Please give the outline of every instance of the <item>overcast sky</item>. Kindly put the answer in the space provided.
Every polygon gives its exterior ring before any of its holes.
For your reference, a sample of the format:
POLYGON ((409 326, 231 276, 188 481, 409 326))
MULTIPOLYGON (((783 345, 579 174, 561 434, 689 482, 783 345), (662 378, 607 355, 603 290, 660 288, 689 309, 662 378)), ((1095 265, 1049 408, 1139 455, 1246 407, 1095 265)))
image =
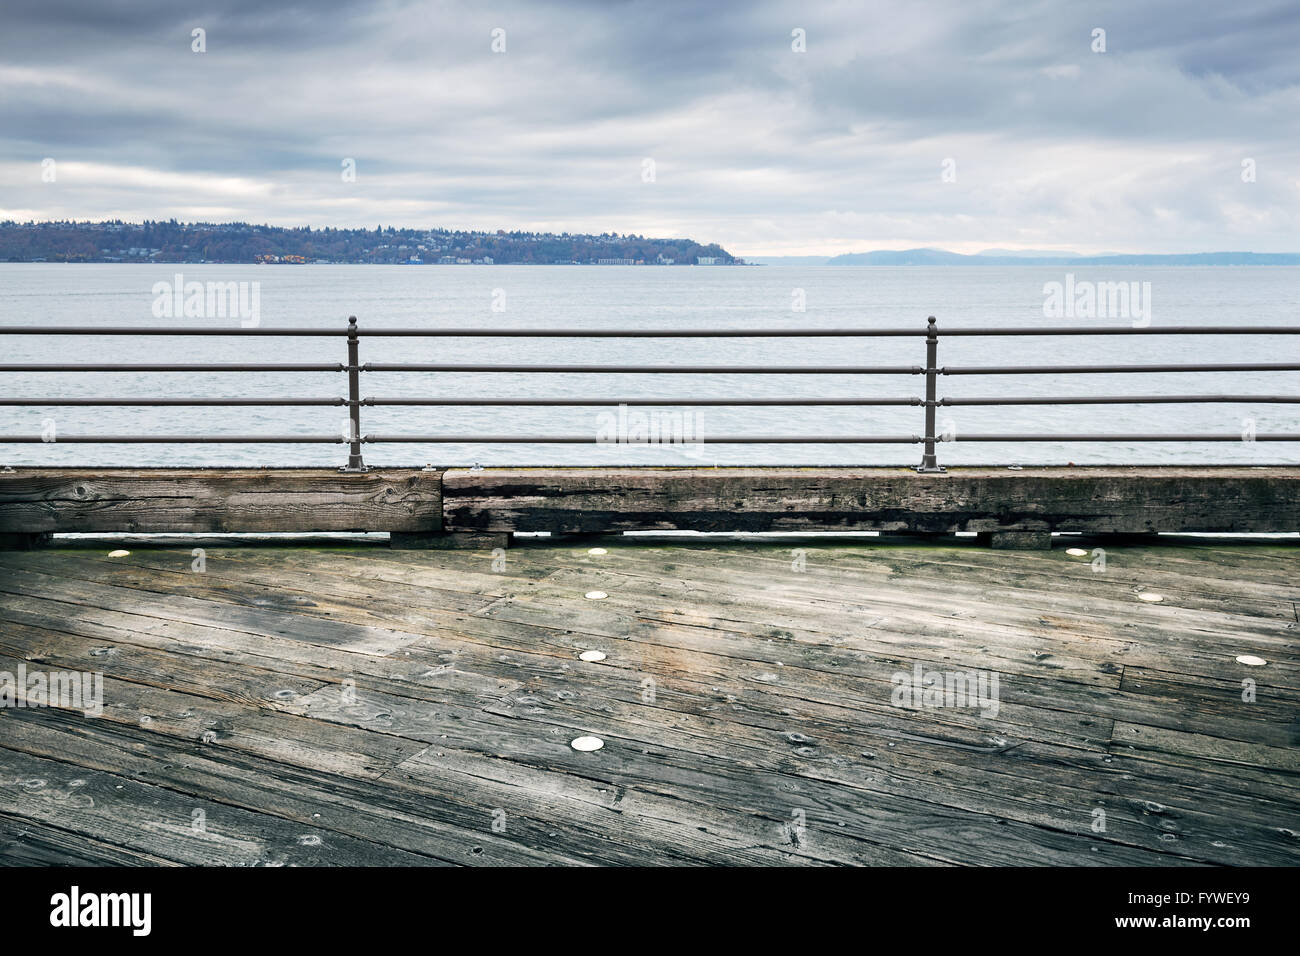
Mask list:
POLYGON ((0 219, 244 220, 287 225, 395 225, 639 233, 719 242, 738 255, 823 254, 931 245, 969 253, 991 247, 1071 249, 1083 252, 1300 251, 1300 5, 1293 0, 1128 0, 1106 3, 985 0, 875 3, 577 2, 461 3, 223 0, 191 5, 173 0, 5 0, 0 12, 0 219), (195 28, 206 30, 206 53, 192 52, 195 28), (805 31, 806 53, 792 50, 794 30, 805 31), (347 158, 356 160, 355 183, 342 179, 347 158), (1254 160, 1255 182, 1243 182, 1244 160, 1254 160), (41 178, 46 158, 55 160, 53 183, 41 178), (491 49, 497 28, 504 30, 505 52, 491 49), (1097 28, 1105 30, 1105 52, 1093 52, 1097 28))

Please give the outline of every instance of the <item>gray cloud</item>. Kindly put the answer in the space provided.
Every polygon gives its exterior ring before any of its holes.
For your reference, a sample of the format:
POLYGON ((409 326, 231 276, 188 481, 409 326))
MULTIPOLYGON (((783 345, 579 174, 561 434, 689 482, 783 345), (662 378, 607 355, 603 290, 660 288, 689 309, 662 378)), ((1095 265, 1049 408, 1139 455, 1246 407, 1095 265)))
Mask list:
POLYGON ((958 249, 1025 246, 1138 251, 1295 250, 1300 196, 1300 8, 1281 2, 1030 3, 1002 0, 949 3, 436 3, 86 2, 10 0, 0 38, 0 218, 235 218, 288 224, 388 224, 623 231, 720 241, 738 254, 827 252, 932 244, 958 249), (191 53, 190 30, 206 29, 208 52, 191 53), (506 29, 507 53, 491 53, 491 30, 506 29), (56 183, 40 181, 45 156, 59 163, 56 183), (340 163, 356 159, 357 183, 341 182, 340 163), (794 28, 807 30, 807 53, 790 50, 794 28), (1241 182, 1241 162, 1257 162, 1258 182, 1241 182), (1091 52, 1091 33, 1106 30, 1107 53, 1091 52), (956 162, 957 182, 939 179, 946 158, 956 162), (641 181, 646 158, 656 163, 656 182, 641 181))

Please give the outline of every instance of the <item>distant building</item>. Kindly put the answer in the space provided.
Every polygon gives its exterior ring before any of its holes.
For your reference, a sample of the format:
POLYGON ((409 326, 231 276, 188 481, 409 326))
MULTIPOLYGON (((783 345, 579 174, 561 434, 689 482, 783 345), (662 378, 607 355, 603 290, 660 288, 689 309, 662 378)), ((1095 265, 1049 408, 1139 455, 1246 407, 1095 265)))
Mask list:
POLYGON ((600 258, 596 260, 596 264, 603 265, 632 265, 636 262, 631 258, 600 258))
POLYGON ((717 264, 717 257, 697 257, 696 261, 697 265, 708 266, 717 264))

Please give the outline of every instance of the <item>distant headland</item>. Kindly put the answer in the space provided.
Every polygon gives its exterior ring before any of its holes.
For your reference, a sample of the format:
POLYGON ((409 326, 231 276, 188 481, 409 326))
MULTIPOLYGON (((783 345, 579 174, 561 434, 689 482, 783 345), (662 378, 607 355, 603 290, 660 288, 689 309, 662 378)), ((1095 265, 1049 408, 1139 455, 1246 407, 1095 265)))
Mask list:
POLYGON ((686 238, 656 239, 636 235, 549 233, 378 227, 374 229, 298 228, 241 223, 184 223, 172 221, 119 222, 0 222, 0 262, 79 262, 303 264, 325 263, 426 265, 515 264, 638 265, 741 265, 745 263, 716 244, 702 244, 686 238))

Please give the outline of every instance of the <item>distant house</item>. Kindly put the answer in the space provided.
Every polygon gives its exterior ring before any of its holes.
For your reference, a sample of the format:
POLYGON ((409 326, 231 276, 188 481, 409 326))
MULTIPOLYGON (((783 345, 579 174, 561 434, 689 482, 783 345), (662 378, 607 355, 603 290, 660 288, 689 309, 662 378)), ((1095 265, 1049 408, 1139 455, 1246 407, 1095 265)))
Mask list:
POLYGON ((697 257, 696 261, 697 265, 708 266, 717 264, 717 257, 697 257))

